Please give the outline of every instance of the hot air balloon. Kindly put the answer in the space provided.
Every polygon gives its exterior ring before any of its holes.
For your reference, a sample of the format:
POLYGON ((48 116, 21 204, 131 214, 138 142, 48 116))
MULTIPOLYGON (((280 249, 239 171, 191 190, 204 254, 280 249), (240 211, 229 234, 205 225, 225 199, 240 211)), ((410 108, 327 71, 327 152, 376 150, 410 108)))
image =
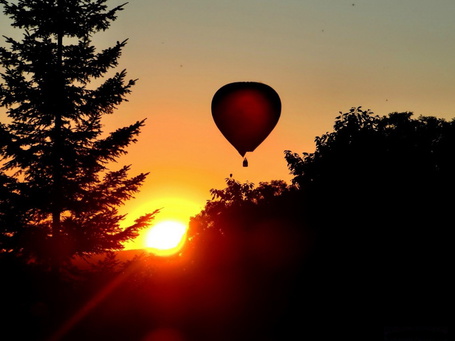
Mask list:
MULTIPOLYGON (((264 141, 276 125, 279 119, 281 111, 281 102, 279 96, 275 90, 266 84, 255 82, 236 82, 225 85, 218 90, 213 97, 211 105, 212 115, 216 125, 223 135, 236 149, 243 158, 247 152, 252 152, 264 141)), ((243 167, 249 166, 245 157, 243 167)))

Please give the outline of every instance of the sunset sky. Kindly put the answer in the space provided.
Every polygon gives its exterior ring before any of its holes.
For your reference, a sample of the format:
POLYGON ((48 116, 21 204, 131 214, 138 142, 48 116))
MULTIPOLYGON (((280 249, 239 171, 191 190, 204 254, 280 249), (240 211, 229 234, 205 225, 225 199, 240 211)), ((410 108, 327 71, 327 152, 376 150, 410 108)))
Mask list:
MULTIPOLYGON (((142 172, 150 172, 148 179, 134 200, 129 201, 122 209, 130 221, 141 214, 164 207, 157 220, 173 218, 185 221, 204 207, 211 188, 223 188, 225 178, 232 174, 235 180, 257 182, 275 179, 291 180, 282 151, 289 149, 295 152, 314 152, 314 137, 331 130, 339 111, 347 111, 354 106, 363 106, 382 116, 394 111, 412 111, 417 115, 432 115, 449 119, 455 116, 455 1, 450 0, 198 0, 131 0, 109 30, 94 37, 94 41, 100 49, 129 38, 118 69, 127 69, 129 77, 139 79, 126 103, 104 121, 107 132, 147 117, 147 124, 137 142, 112 170, 124 164, 132 164, 132 175, 142 172), (213 122, 210 109, 211 98, 222 85, 236 81, 254 81, 266 83, 275 89, 281 97, 283 107, 280 121, 266 141, 253 153, 248 153, 249 167, 243 169, 241 156, 223 137, 213 122)), ((0 22, 0 35, 16 36, 8 19, 3 16, 0 22)), ((120 5, 124 0, 107 1, 110 6, 120 5)))

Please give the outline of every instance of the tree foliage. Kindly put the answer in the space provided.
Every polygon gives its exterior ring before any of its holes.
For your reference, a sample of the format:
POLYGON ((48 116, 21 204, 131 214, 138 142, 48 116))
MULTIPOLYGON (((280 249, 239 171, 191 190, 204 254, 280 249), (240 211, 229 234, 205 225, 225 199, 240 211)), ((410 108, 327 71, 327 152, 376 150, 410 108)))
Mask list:
POLYGON ((107 165, 126 153, 126 147, 135 142, 145 120, 139 121, 108 134, 103 131, 101 120, 104 115, 111 114, 126 98, 137 80, 128 80, 124 69, 108 77, 107 73, 117 66, 126 40, 100 51, 93 45, 92 38, 95 33, 108 29, 125 5, 107 9, 106 0, 79 0, 19 1, 15 3, 1 0, 5 15, 12 19, 12 25, 24 32, 21 40, 6 38, 7 47, 0 47, 1 78, 0 89, 0 106, 6 108, 7 118, 0 126, 0 147, 2 192, 0 198, 0 250, 37 261, 64 260, 74 255, 122 249, 122 242, 134 237, 151 221, 154 213, 147 214, 125 229, 119 227, 123 216, 118 213, 118 207, 133 196, 145 179, 147 174, 128 177, 129 165, 112 172, 107 165))
POLYGON ((453 196, 455 189, 455 121, 422 116, 414 119, 411 112, 393 113, 381 117, 359 107, 339 115, 336 119, 333 131, 316 138, 316 151, 301 155, 286 150, 286 158, 290 170, 294 177, 293 182, 308 198, 308 210, 314 216, 311 220, 324 242, 320 250, 320 258, 328 258, 325 262, 335 278, 350 278, 343 287, 347 291, 356 287, 355 294, 369 296, 368 285, 358 289, 355 284, 367 281, 379 286, 387 316, 428 316, 430 310, 434 316, 441 316, 445 298, 448 294, 448 270, 450 262, 450 239, 453 222, 451 211, 454 203, 453 196))
POLYGON ((249 228, 247 222, 255 211, 254 219, 265 218, 259 216, 279 209, 279 200, 287 194, 294 192, 294 187, 287 184, 282 180, 273 180, 269 182, 262 182, 257 186, 250 182, 241 183, 233 178, 226 178, 226 187, 223 189, 211 189, 212 199, 207 202, 205 208, 197 215, 191 219, 190 225, 193 233, 199 233, 204 230, 210 229, 214 229, 222 233, 227 233, 229 229, 236 229, 249 228), (232 224, 226 224, 226 220, 230 220, 232 224), (241 223, 241 219, 246 220, 241 223))
MULTIPOLYGON (((281 323, 285 320, 293 321, 328 312, 319 310, 320 306, 345 307, 363 301, 373 303, 368 299, 379 291, 389 315, 400 314, 428 316, 429 310, 436 317, 448 293, 448 270, 450 266, 450 238, 453 225, 452 209, 455 186, 455 122, 433 117, 415 117, 408 112, 379 116, 359 107, 341 114, 336 118, 333 130, 315 138, 316 147, 314 152, 300 154, 285 150, 285 158, 293 178, 291 186, 283 182, 264 183, 256 187, 250 183, 243 184, 227 178, 227 188, 220 190, 212 190, 212 200, 207 202, 204 210, 192 220, 191 229, 207 236, 217 234, 217 238, 208 239, 206 257, 220 257, 221 252, 239 254, 245 249, 253 249, 258 246, 250 236, 259 234, 265 241, 270 234, 276 249, 261 244, 257 253, 270 256, 267 260, 271 266, 281 254, 294 255, 286 259, 286 264, 292 264, 292 270, 285 276, 280 277, 283 283, 293 277, 289 294, 293 303, 287 307, 307 307, 301 316, 287 316, 281 323), (298 243, 284 243, 282 249, 277 245, 285 233, 298 243), (392 313, 389 307, 397 307, 392 313), (302 250, 307 253, 302 258, 302 250)), ((240 256, 244 263, 251 262, 246 252, 240 256)))
POLYGON ((455 180, 453 176, 455 169, 455 121, 447 121, 433 117, 412 118, 412 113, 394 113, 381 117, 359 108, 353 108, 347 113, 341 114, 336 119, 333 131, 316 138, 316 150, 312 153, 297 154, 286 150, 286 158, 289 168, 294 176, 293 182, 303 190, 311 192, 315 199, 316 205, 330 207, 333 211, 334 219, 346 218, 350 223, 346 225, 361 228, 367 223, 369 227, 377 225, 381 228, 393 225, 396 231, 416 231, 445 227, 448 220, 442 219, 444 210, 450 208, 451 194, 455 187, 455 180), (386 216, 391 218, 389 222, 384 222, 386 216), (354 212, 354 216, 346 217, 354 212))
POLYGON ((399 113, 393 113, 383 117, 376 116, 368 110, 364 110, 360 108, 353 108, 347 113, 341 113, 336 119, 333 132, 315 138, 316 148, 315 153, 304 153, 303 157, 286 150, 286 159, 296 184, 303 186, 311 182, 328 181, 341 184, 343 179, 349 179, 355 177, 372 183, 379 182, 387 182, 404 180, 408 181, 425 181, 431 179, 440 179, 449 180, 448 176, 455 165, 451 153, 455 140, 454 135, 455 123, 432 117, 421 117, 413 120, 411 112, 399 113))

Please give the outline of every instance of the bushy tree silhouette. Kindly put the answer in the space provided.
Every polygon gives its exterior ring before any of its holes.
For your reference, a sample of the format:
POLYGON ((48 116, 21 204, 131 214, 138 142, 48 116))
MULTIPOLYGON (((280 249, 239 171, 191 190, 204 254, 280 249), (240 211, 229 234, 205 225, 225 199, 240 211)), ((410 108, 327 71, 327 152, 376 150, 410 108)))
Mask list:
POLYGON ((226 297, 233 302, 238 302, 241 297, 241 306, 233 304, 224 308, 232 323, 240 334, 236 338, 241 339, 256 338, 260 335, 265 335, 271 339, 291 338, 299 325, 298 321, 309 317, 309 313, 316 313, 309 306, 312 295, 307 290, 311 278, 305 277, 305 285, 301 280, 302 275, 301 268, 309 261, 313 246, 314 234, 306 220, 308 215, 302 194, 296 187, 281 180, 262 182, 257 185, 249 182, 242 183, 232 178, 227 178, 225 189, 211 189, 212 199, 208 201, 203 211, 191 219, 189 228, 190 240, 187 246, 187 252, 194 261, 200 274, 209 274, 212 281, 222 277, 223 285, 218 288, 217 296, 226 297), (307 297, 304 310, 301 305, 303 296, 307 297), (237 288, 234 295, 232 288, 237 288))
MULTIPOLYGON (((231 177, 226 180, 226 188, 222 189, 211 189, 212 200, 208 201, 204 209, 196 216, 191 219, 192 230, 193 232, 210 229, 216 229, 223 233, 229 232, 224 229, 219 229, 218 222, 225 224, 226 219, 231 219, 235 220, 244 217, 250 216, 249 210, 256 209, 270 203, 286 193, 292 191, 293 187, 287 185, 284 181, 276 180, 269 182, 263 182, 256 186, 250 182, 241 183, 231 177)), ((228 224, 227 229, 241 229, 243 225, 237 220, 232 226, 228 224)))
POLYGON ((201 213, 192 219, 190 229, 195 241, 204 241, 195 244, 212 271, 234 263, 237 270, 242 269, 261 283, 257 286, 261 303, 278 310, 270 298, 273 292, 286 292, 287 303, 280 302, 285 310, 293 313, 275 314, 260 305, 255 313, 277 331, 288 330, 293 332, 300 321, 335 321, 350 311, 383 310, 385 319, 396 317, 411 319, 417 315, 423 320, 442 317, 447 310, 451 228, 453 224, 451 209, 453 202, 452 194, 455 189, 455 122, 431 117, 412 118, 412 113, 394 113, 381 117, 359 107, 339 115, 336 119, 333 131, 316 138, 315 152, 301 155, 286 150, 285 155, 289 169, 294 176, 292 186, 280 181, 255 185, 227 179, 227 188, 211 191, 212 197, 201 213), (267 318, 260 314, 267 311, 267 318))
POLYGON ((356 289, 356 295, 366 294, 368 286, 361 288, 355 285, 368 279, 379 284, 384 298, 382 302, 389 316, 403 316, 415 314, 440 316, 444 311, 448 293, 449 243, 453 221, 451 210, 455 185, 455 122, 431 117, 412 118, 412 113, 395 113, 380 117, 358 107, 337 117, 333 131, 316 138, 316 152, 302 155, 286 151, 286 159, 294 178, 293 182, 308 196, 309 210, 313 215, 312 221, 323 235, 324 245, 320 253, 330 258, 331 272, 341 277, 353 279, 349 286, 356 289))
MULTIPOLYGON (((287 222, 300 222, 297 217, 301 217, 304 208, 297 198, 299 194, 295 186, 286 184, 284 180, 273 180, 269 182, 261 182, 258 186, 250 182, 241 183, 232 178, 226 178, 226 189, 211 189, 212 199, 207 202, 205 208, 197 215, 190 220, 190 229, 191 239, 203 235, 204 239, 209 235, 229 238, 229 236, 244 232, 252 231, 260 227, 264 224, 279 219, 281 227, 285 228, 287 222), (297 209, 297 204, 301 210, 297 209)), ((207 247, 211 248, 210 243, 206 243, 200 247, 207 247)))
POLYGON ((139 121, 106 135, 102 129, 101 119, 104 115, 111 114, 130 92, 136 80, 126 80, 126 70, 118 72, 96 85, 112 68, 116 67, 126 40, 98 52, 92 41, 92 36, 97 32, 107 30, 124 4, 108 10, 105 0, 86 0, 24 1, 12 2, 1 0, 5 15, 12 19, 12 25, 24 31, 21 41, 6 37, 8 48, 0 47, 0 62, 3 82, 0 86, 0 106, 5 107, 8 117, 0 127, 1 186, 0 207, 0 251, 37 262, 60 264, 74 255, 122 249, 122 242, 136 236, 140 230, 149 224, 155 213, 145 214, 124 230, 118 225, 124 217, 118 213, 118 206, 134 194, 145 179, 147 174, 128 177, 129 165, 114 171, 108 170, 108 164, 127 152, 126 147, 135 141, 145 121, 139 121))

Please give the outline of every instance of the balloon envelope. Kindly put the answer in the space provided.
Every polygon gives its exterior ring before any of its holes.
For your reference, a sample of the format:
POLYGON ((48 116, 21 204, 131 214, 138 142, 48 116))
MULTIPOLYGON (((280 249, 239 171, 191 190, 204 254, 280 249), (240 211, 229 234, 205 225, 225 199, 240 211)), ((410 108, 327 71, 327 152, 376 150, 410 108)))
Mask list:
POLYGON ((279 119, 281 111, 281 102, 279 97, 275 90, 266 84, 254 82, 237 82, 225 85, 218 90, 213 97, 211 106, 213 118, 217 126, 226 139, 234 146, 241 156, 244 156, 246 152, 252 152, 260 145, 275 127, 279 119))

